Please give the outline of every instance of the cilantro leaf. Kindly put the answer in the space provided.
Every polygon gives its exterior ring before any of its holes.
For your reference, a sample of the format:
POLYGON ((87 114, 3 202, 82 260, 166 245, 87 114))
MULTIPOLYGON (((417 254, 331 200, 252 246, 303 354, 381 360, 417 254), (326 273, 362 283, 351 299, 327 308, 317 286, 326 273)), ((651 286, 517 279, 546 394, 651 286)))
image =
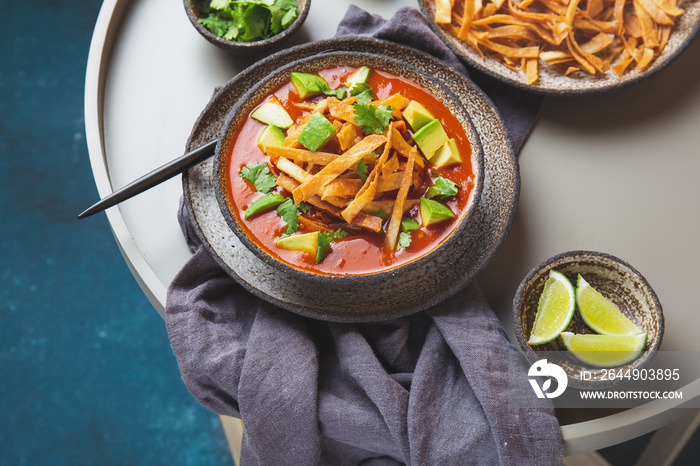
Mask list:
POLYGON ((364 93, 368 92, 371 98, 373 91, 373 90, 371 86, 370 86, 366 83, 355 83, 355 84, 351 86, 349 92, 351 96, 356 96, 364 93))
POLYGON ((306 213, 310 211, 312 207, 311 205, 305 202, 301 202, 295 206, 297 207, 297 208, 300 212, 301 213, 306 213))
POLYGON ((199 23, 216 35, 222 37, 228 32, 230 23, 228 20, 222 19, 215 13, 210 13, 208 17, 198 19, 199 23))
POLYGON ((435 181, 433 186, 432 186, 426 191, 425 196, 427 198, 434 198, 439 200, 456 195, 460 186, 456 183, 440 175, 435 181))
POLYGON ((360 103, 355 103, 353 106, 353 110, 355 115, 354 120, 357 125, 361 127, 362 131, 366 134, 374 133, 381 134, 388 125, 392 117, 391 113, 392 109, 383 105, 377 106, 360 103))
POLYGON ((210 4, 210 8, 213 9, 218 10, 222 10, 226 9, 229 5, 229 0, 211 0, 210 4))
POLYGON ((242 168, 239 175, 248 181, 254 184, 257 191, 267 194, 276 186, 276 177, 271 174, 266 162, 259 162, 248 165, 242 168))
POLYGON ((297 231, 299 224, 298 218, 300 214, 299 210, 291 198, 288 198, 277 207, 276 211, 287 225, 287 227, 281 235, 290 235, 297 231))
POLYGON ((401 222, 401 226, 403 230, 404 231, 408 232, 413 230, 417 230, 420 226, 420 224, 415 220, 411 218, 405 217, 404 217, 401 222))
POLYGON ((398 238, 396 249, 398 250, 402 248, 406 248, 410 245, 412 241, 412 237, 410 232, 404 231, 399 233, 398 238))
POLYGON ((355 168, 355 170, 362 182, 365 183, 367 176, 368 167, 363 159, 361 159, 357 164, 355 168))
POLYGON ((335 231, 320 231, 318 234, 317 244, 316 259, 317 264, 321 262, 326 255, 328 251, 330 243, 334 240, 342 238, 347 237, 348 234, 345 230, 339 229, 335 231))
POLYGON ((208 18, 200 18, 199 22, 214 34, 227 40, 247 42, 266 39, 289 27, 299 17, 299 10, 294 0, 211 0, 209 5, 210 11, 208 18))
POLYGON ((373 95, 372 90, 368 90, 362 92, 357 95, 357 99, 356 103, 359 104, 366 104, 371 101, 373 100, 373 95))

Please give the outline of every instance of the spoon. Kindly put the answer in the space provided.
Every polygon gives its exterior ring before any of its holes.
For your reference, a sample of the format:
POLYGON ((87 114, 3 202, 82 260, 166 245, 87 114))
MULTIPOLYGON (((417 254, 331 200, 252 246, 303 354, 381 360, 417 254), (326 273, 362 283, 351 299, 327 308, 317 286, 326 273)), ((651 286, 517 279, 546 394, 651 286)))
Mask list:
POLYGON ((78 215, 78 219, 82 219, 93 215, 133 197, 181 173, 214 155, 215 151, 215 146, 219 139, 215 139, 193 150, 152 171, 112 193, 99 201, 78 215))

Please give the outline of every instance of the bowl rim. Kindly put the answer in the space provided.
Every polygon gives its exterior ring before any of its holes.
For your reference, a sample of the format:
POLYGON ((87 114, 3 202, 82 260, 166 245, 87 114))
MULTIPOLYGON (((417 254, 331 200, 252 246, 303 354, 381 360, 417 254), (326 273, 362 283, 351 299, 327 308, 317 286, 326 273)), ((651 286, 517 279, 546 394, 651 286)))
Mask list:
MULTIPOLYGON (((551 269, 552 264, 566 258, 574 259, 583 255, 597 259, 604 259, 617 264, 628 270, 639 282, 642 287, 649 293, 658 317, 660 331, 658 337, 654 343, 645 348, 639 368, 646 366, 650 362, 662 343, 665 326, 665 320, 662 306, 656 293, 647 280, 639 271, 628 262, 608 253, 590 250, 572 250, 557 254, 535 265, 525 276, 520 283, 512 302, 512 317, 513 331, 520 347, 527 359, 533 363, 540 358, 537 353, 525 340, 525 336, 522 330, 522 320, 520 307, 526 287, 538 272, 551 269)), ((583 381, 570 377, 567 373, 569 385, 575 388, 607 388, 621 381, 601 381, 597 380, 583 381)))
POLYGON ((216 35, 203 26, 198 20, 199 17, 195 14, 192 4, 195 0, 183 0, 185 10, 188 18, 191 23, 198 32, 211 43, 225 49, 243 53, 256 51, 268 48, 273 46, 287 38, 296 32, 304 23, 310 9, 311 0, 297 0, 297 5, 299 8, 299 15, 289 27, 266 39, 247 42, 240 42, 224 39, 216 35))
MULTIPOLYGON (((263 261, 278 270, 312 281, 327 282, 364 283, 368 280, 381 281, 396 275, 402 271, 411 271, 428 262, 455 242, 457 237, 463 231, 473 215, 480 201, 484 183, 484 153, 479 136, 466 109, 455 95, 438 80, 403 61, 393 57, 376 53, 357 52, 348 50, 332 49, 291 62, 269 74, 243 95, 228 114, 216 147, 214 169, 212 175, 215 179, 216 196, 221 211, 229 227, 247 248, 263 261), (465 131, 472 146, 472 163, 475 169, 476 181, 465 211, 460 221, 442 242, 426 253, 406 263, 370 273, 341 275, 317 273, 297 268, 273 257, 261 248, 240 228, 235 214, 231 211, 228 200, 226 162, 228 158, 228 151, 224 151, 227 141, 236 131, 231 129, 233 123, 242 108, 246 107, 255 93, 276 77, 288 72, 301 65, 307 65, 328 56, 349 56, 353 59, 379 60, 391 66, 404 68, 420 76, 446 94, 461 112, 464 119, 469 126, 465 131)), ((417 83, 432 92, 430 88, 422 83, 417 83)), ((400 76, 400 73, 389 70, 388 71, 400 76)))

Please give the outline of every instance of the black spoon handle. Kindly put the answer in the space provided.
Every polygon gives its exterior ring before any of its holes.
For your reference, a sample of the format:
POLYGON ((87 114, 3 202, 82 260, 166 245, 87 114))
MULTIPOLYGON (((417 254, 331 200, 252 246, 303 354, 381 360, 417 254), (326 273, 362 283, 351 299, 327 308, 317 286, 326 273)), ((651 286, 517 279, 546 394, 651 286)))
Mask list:
POLYGON ((80 214, 77 218, 82 219, 104 210, 139 194, 179 174, 214 155, 217 141, 217 138, 192 151, 187 153, 168 163, 156 169, 107 196, 80 214))

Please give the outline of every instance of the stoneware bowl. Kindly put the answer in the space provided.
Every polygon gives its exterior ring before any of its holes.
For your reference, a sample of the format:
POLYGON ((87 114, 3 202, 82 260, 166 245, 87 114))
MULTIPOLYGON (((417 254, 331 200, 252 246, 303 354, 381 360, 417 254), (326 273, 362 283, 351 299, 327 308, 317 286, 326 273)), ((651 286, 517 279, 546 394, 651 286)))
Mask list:
POLYGON ((231 229, 220 208, 216 193, 219 188, 213 157, 183 173, 183 197, 191 227, 188 231, 190 237, 198 239, 217 262, 240 286, 271 304, 307 317, 336 322, 368 322, 389 320, 419 312, 437 304, 455 294, 474 278, 488 263, 501 246, 508 232, 517 208, 520 183, 518 164, 509 135, 495 106, 475 84, 440 61, 420 51, 394 43, 365 36, 345 36, 299 45, 274 54, 256 63, 237 75, 216 93, 195 122, 186 148, 191 150, 225 134, 231 111, 239 102, 248 98, 247 91, 271 74, 295 61, 340 50, 356 55, 371 53, 400 60, 434 78, 453 94, 467 111, 484 150, 483 187, 480 198, 453 251, 454 257, 446 257, 427 265, 425 271, 415 267, 403 270, 399 281, 398 269, 386 275, 384 280, 365 281, 361 291, 351 284, 319 281, 314 275, 288 273, 268 263, 252 252, 231 229), (432 271, 445 271, 453 267, 438 280, 426 280, 432 271))
MULTIPOLYGON (((604 388, 613 385, 615 381, 604 380, 604 370, 591 367, 580 362, 569 354, 559 338, 551 342, 540 345, 527 345, 537 310, 539 300, 550 270, 555 270, 565 275, 576 286, 578 273, 593 287, 617 306, 620 311, 628 317, 647 333, 646 349, 636 360, 615 370, 639 369, 645 366, 652 360, 662 341, 664 329, 664 318, 662 308, 654 291, 644 277, 629 264, 611 255, 599 252, 585 251, 573 251, 560 254, 549 259, 532 269, 520 284, 513 302, 513 322, 515 334, 519 344, 528 359, 533 363, 544 355, 550 358, 557 351, 556 363, 562 367, 567 374, 570 386, 577 388, 604 388), (582 380, 581 373, 584 369, 591 374, 590 380, 582 380)), ((576 309, 573 319, 565 331, 580 334, 596 334, 584 323, 576 309)))
POLYGON ((531 85, 527 84, 524 72, 512 70, 493 58, 485 57, 452 34, 442 25, 435 23, 435 0, 418 0, 419 6, 431 28, 450 49, 464 62, 486 74, 515 87, 531 92, 550 95, 578 95, 612 90, 641 81, 655 74, 669 64, 681 53, 697 34, 700 27, 700 2, 686 0, 680 2, 679 7, 684 9, 685 13, 677 18, 668 42, 659 56, 647 67, 641 70, 633 69, 619 77, 610 70, 598 76, 594 76, 583 73, 574 77, 563 76, 554 69, 540 61, 539 68, 539 80, 531 85))
POLYGON ((437 80, 402 61, 382 55, 344 51, 332 51, 296 61, 273 71, 247 93, 234 107, 226 124, 226 130, 219 139, 216 151, 215 177, 218 181, 217 198, 223 214, 232 230, 246 247, 269 265, 285 273, 313 280, 320 286, 338 284, 359 290, 365 290, 369 287, 388 287, 405 286, 410 283, 412 288, 421 287, 421 282, 428 281, 432 277, 441 277, 453 270, 456 256, 455 251, 464 248, 464 231, 479 201, 483 185, 483 154, 479 138, 465 109, 457 98, 437 80), (353 276, 317 274, 296 268, 272 256, 257 245, 239 224, 239 220, 231 203, 228 163, 232 145, 238 132, 250 113, 268 95, 281 85, 289 81, 291 72, 313 72, 339 66, 368 66, 374 69, 381 69, 409 79, 428 89, 444 103, 460 122, 470 142, 472 149, 472 164, 476 181, 462 218, 451 234, 440 244, 430 252, 406 264, 374 273, 353 276))
POLYGON ((237 55, 243 55, 266 51, 282 43, 296 32, 303 24, 308 14, 312 0, 297 0, 297 4, 299 9, 299 15, 293 23, 286 29, 267 39, 249 42, 242 42, 227 40, 216 35, 199 23, 198 19, 207 17, 208 0, 184 0, 184 5, 186 13, 190 21, 197 31, 209 42, 237 55))

